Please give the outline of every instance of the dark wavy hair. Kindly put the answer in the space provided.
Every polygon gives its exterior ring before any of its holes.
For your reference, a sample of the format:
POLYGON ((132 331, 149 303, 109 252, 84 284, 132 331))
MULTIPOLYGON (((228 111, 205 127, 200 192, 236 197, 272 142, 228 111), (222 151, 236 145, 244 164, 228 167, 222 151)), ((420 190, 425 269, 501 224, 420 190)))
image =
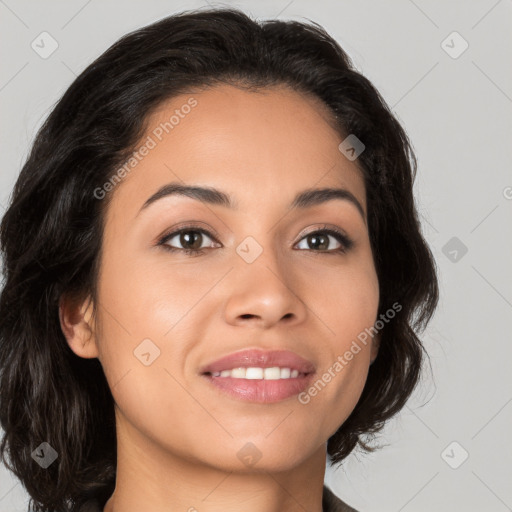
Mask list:
POLYGON ((105 213, 111 194, 101 201, 93 194, 131 154, 145 131, 148 117, 161 103, 179 94, 226 83, 250 91, 283 85, 325 103, 341 138, 354 133, 366 147, 356 161, 364 177, 367 199, 369 235, 380 288, 379 314, 383 314, 397 301, 403 308, 382 330, 378 357, 372 365, 361 397, 351 415, 328 440, 327 451, 332 464, 341 462, 357 445, 371 451, 369 441, 404 405, 419 380, 425 351, 418 334, 425 329, 438 303, 438 286, 435 261, 422 235, 413 193, 417 162, 406 133, 371 82, 358 72, 343 49, 317 23, 273 20, 256 21, 234 8, 182 11, 122 37, 88 67, 72 83, 40 129, 16 183, 0 227, 0 243, 4 272, 0 302, 0 425, 4 431, 0 451, 4 464, 19 478, 31 497, 30 507, 37 512, 77 510, 85 501, 96 497, 103 505, 115 488, 117 454, 113 397, 98 359, 81 359, 70 349, 59 324, 59 301, 64 295, 80 301, 91 295, 97 305, 97 282, 105 213), (58 460, 43 470, 30 455, 45 440, 58 452, 58 460))

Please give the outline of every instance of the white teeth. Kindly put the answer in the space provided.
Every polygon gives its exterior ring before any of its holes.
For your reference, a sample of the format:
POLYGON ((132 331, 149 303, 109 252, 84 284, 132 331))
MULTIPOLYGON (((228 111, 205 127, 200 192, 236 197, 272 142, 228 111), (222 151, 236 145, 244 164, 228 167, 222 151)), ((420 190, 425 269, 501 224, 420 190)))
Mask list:
POLYGON ((280 373, 280 377, 283 378, 287 379, 290 378, 291 373, 291 369, 289 368, 282 368, 280 373))
POLYGON ((231 371, 231 377, 236 378, 245 378, 246 376, 246 368, 233 368, 231 371))
POLYGON ((263 379, 263 369, 261 368, 251 367, 246 369, 245 374, 245 378, 248 379, 263 379))
POLYGON ((251 367, 247 368, 234 368, 231 370, 224 370, 220 372, 213 372, 212 377, 224 377, 241 378, 251 380, 273 380, 295 378, 299 376, 299 371, 295 369, 293 370, 286 367, 282 368, 278 367, 263 368, 257 367, 251 367))
POLYGON ((264 368, 264 376, 265 380, 276 380, 280 379, 281 373, 280 368, 278 367, 272 367, 268 368, 264 368))

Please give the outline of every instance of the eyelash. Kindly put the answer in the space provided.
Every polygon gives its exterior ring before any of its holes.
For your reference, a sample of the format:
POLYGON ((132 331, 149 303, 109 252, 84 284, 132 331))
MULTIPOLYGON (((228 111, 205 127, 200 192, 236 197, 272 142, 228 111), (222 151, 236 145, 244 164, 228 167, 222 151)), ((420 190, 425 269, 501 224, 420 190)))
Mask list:
MULTIPOLYGON (((190 256, 198 256, 204 254, 205 249, 183 249, 170 246, 166 242, 178 235, 188 232, 198 232, 206 235, 218 244, 216 237, 212 235, 209 231, 194 225, 189 225, 165 235, 158 241, 157 245, 162 247, 166 250, 172 252, 180 252, 190 256)), ((308 233, 301 238, 299 242, 305 238, 312 235, 325 234, 333 236, 341 245, 341 247, 335 250, 325 251, 309 249, 310 251, 328 255, 338 254, 347 252, 353 247, 354 243, 349 237, 340 231, 332 228, 323 227, 322 229, 308 233)))

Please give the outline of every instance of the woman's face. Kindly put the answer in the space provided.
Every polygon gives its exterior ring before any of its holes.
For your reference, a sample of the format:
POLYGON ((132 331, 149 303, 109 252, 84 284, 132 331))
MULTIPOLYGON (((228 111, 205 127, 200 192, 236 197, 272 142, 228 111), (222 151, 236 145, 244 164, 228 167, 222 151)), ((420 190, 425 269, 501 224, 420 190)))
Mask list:
MULTIPOLYGON (((350 361, 343 357, 361 332, 375 324, 379 299, 378 285, 365 218, 367 206, 364 183, 356 161, 349 161, 338 148, 343 139, 329 124, 321 104, 283 87, 247 93, 230 86, 219 86, 202 92, 173 98, 150 117, 147 130, 120 184, 115 187, 106 216, 98 294, 98 314, 91 345, 73 349, 84 357, 99 357, 116 403, 117 432, 126 442, 143 443, 175 457, 228 470, 242 471, 258 458, 257 467, 276 471, 293 467, 325 448, 325 443, 351 413, 362 391, 370 363, 377 354, 377 346, 363 343, 350 361), (246 359, 253 379, 240 380, 239 373, 214 376, 202 373, 210 363, 246 349, 265 351, 290 351, 310 363, 313 374, 295 377, 295 360, 246 359), (196 196, 163 193, 147 203, 156 192, 168 185, 215 188, 232 203, 230 207, 215 194, 196 196), (296 197, 307 190, 344 189, 357 201, 326 194, 293 205, 296 197), (325 229, 339 230, 353 242, 350 248, 325 229), (286 370, 264 370, 272 366, 291 368, 289 380, 286 370), (201 251, 187 255, 186 248, 201 251), (315 392, 307 392, 320 380, 315 392)), ((226 371, 240 363, 221 364, 226 371)))

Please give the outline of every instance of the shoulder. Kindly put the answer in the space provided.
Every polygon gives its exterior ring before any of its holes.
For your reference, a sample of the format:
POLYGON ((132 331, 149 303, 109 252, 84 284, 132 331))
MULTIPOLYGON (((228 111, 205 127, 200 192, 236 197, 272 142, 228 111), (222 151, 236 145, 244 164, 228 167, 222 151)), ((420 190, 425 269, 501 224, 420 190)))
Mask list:
POLYGON ((348 505, 336 496, 328 487, 324 485, 323 490, 323 497, 322 504, 323 512, 358 512, 348 505))

